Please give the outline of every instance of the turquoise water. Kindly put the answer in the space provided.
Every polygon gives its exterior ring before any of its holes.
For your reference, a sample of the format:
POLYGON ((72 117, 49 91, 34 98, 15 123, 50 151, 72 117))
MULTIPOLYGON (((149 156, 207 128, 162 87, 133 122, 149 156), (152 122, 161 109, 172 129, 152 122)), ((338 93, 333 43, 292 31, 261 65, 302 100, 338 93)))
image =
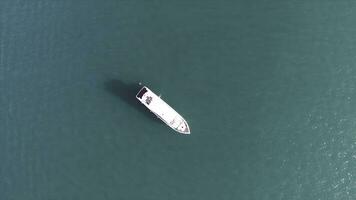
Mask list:
POLYGON ((356 86, 356 3, 352 1, 261 1, 257 3, 245 1, 104 1, 38 1, 2 0, 0 8, 0 199, 26 200, 69 199, 180 199, 254 199, 259 200, 298 199, 356 199, 356 86), (134 98, 138 82, 145 83, 184 116, 190 124, 192 135, 186 136, 177 134, 149 113, 134 98))

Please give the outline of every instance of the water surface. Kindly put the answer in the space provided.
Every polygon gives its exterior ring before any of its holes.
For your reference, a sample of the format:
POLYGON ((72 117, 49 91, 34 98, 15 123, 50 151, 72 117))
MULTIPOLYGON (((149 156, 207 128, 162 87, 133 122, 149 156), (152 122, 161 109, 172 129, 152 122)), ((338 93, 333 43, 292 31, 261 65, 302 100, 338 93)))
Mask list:
POLYGON ((245 1, 104 1, 40 1, 2 0, 1 4, 0 51, 0 198, 18 200, 89 199, 193 199, 248 199, 265 200, 288 199, 292 200, 319 199, 356 199, 356 132, 356 56, 356 3, 351 1, 261 1, 257 3, 245 1), (138 104, 134 97, 138 81, 148 85, 187 119, 193 133, 188 136, 177 135, 138 104))

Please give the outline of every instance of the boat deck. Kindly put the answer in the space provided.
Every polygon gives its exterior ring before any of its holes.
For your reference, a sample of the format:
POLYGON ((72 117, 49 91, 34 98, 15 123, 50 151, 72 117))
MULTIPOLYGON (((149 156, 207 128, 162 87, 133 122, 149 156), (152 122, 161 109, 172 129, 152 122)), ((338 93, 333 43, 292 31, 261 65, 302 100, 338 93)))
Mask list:
POLYGON ((136 96, 140 101, 142 103, 148 108, 163 121, 172 128, 179 132, 187 134, 188 133, 190 133, 189 127, 184 118, 180 115, 171 107, 164 101, 158 96, 146 87, 143 87, 136 96))

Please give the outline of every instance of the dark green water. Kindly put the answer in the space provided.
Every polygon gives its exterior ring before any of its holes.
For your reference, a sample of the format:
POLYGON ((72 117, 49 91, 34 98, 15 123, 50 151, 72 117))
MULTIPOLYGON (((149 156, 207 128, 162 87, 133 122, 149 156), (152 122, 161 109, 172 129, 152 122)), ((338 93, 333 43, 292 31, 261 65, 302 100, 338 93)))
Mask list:
POLYGON ((113 1, 44 1, 1 0, 0 8, 0 199, 7 200, 120 199, 157 200, 216 200, 225 199, 268 200, 285 199, 292 200, 318 199, 348 200, 356 198, 356 2, 351 0, 331 1, 230 1, 113 1), (134 98, 134 84, 140 81, 148 85, 186 118, 192 130, 190 137, 176 134, 139 105, 134 98))

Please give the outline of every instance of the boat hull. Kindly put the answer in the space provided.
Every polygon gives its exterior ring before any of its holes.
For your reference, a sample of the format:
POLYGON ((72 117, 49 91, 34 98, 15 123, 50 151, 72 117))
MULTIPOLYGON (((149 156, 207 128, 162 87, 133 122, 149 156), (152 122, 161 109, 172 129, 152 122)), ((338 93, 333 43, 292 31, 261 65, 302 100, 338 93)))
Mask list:
POLYGON ((160 119, 170 127, 174 130, 180 133, 185 134, 190 134, 190 129, 188 124, 184 118, 170 106, 163 100, 153 92, 145 86, 144 85, 138 93, 137 92, 136 98, 152 112, 160 119))

